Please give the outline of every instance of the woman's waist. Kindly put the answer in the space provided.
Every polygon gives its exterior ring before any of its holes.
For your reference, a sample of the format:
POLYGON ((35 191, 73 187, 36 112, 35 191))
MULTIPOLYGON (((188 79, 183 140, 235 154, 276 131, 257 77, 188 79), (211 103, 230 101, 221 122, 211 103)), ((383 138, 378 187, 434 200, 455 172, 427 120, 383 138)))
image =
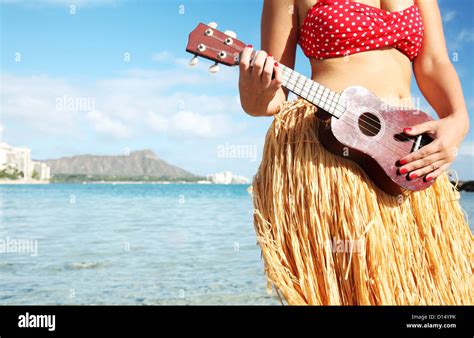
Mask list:
POLYGON ((355 55, 347 59, 343 58, 323 60, 311 60, 312 70, 312 79, 317 82, 337 92, 341 92, 345 89, 352 86, 362 86, 374 93, 379 99, 388 104, 394 106, 401 106, 410 108, 418 106, 411 96, 411 63, 400 62, 389 57, 382 58, 354 58, 355 55))

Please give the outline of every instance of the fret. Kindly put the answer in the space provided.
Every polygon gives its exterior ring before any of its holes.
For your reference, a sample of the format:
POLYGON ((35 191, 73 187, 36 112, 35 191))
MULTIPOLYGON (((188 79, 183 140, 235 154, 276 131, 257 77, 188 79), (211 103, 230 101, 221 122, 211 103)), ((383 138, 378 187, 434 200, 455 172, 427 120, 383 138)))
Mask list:
POLYGON ((291 71, 288 67, 284 66, 282 66, 282 79, 283 77, 282 85, 286 87, 288 87, 287 86, 289 82, 289 77, 291 73, 291 71))
POLYGON ((306 77, 304 82, 303 87, 302 93, 305 98, 308 98, 310 90, 311 84, 313 81, 306 77))
POLYGON ((336 93, 335 92, 331 92, 329 93, 328 102, 328 109, 332 111, 332 110, 334 103, 334 98, 336 93))
POLYGON ((323 91, 322 98, 323 103, 326 107, 327 99, 327 98, 329 90, 326 86, 323 91))
POLYGON ((340 117, 345 112, 345 108, 342 106, 338 104, 335 109, 334 112, 336 117, 340 117))
POLYGON ((328 112, 330 111, 329 106, 329 96, 331 91, 326 87, 323 94, 323 98, 324 102, 323 105, 323 109, 328 112))
POLYGON ((315 84, 316 85, 318 84, 314 81, 312 81, 310 89, 310 93, 308 97, 308 101, 313 102, 314 99, 316 95, 316 90, 314 88, 315 84))
POLYGON ((317 95, 316 99, 319 101, 321 101, 322 95, 322 91, 323 93, 324 87, 322 85, 318 85, 317 95))
POLYGON ((319 85, 316 85, 314 90, 314 94, 312 99, 311 102, 314 102, 312 103, 317 104, 318 99, 317 98, 317 94, 319 87, 319 85))
POLYGON ((289 76, 289 82, 295 85, 296 85, 296 80, 295 78, 296 74, 294 71, 290 73, 289 76))
POLYGON ((294 91, 295 87, 293 83, 291 81, 291 75, 289 78, 286 86, 289 90, 294 91))
POLYGON ((295 94, 299 95, 300 89, 299 85, 298 87, 298 83, 300 75, 300 74, 296 72, 294 72, 293 75, 294 75, 293 78, 294 82, 295 94))
POLYGON ((312 80, 308 78, 308 80, 306 84, 307 94, 308 92, 307 96, 309 97, 314 84, 314 80, 313 82, 312 80))
POLYGON ((339 99, 339 94, 337 93, 335 93, 333 100, 331 105, 333 106, 330 108, 335 109, 336 106, 339 99))
POLYGON ((301 75, 300 73, 296 73, 295 88, 298 91, 294 92, 299 95, 301 90, 301 89, 298 85, 298 83, 300 79, 301 75))
POLYGON ((289 90, 293 91, 294 89, 294 83, 290 80, 292 80, 292 75, 294 74, 290 71, 288 71, 287 78, 287 85, 286 85, 289 90))
POLYGON ((302 74, 298 73, 297 81, 296 82, 298 90, 298 95, 301 95, 303 87, 302 83, 300 82, 302 78, 304 80, 305 77, 302 74), (302 86, 298 86, 299 83, 302 86))
POLYGON ((312 103, 318 107, 339 118, 345 111, 345 106, 343 102, 340 102, 341 95, 318 83, 300 73, 295 71, 288 67, 281 65, 282 82, 282 86, 304 99, 312 103))

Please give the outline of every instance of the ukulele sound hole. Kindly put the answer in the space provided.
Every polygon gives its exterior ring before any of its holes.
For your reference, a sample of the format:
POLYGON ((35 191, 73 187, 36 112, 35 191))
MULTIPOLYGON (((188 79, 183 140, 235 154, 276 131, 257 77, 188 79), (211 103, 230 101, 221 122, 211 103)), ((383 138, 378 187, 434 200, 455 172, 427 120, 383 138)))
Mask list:
POLYGON ((367 112, 365 112, 359 116, 358 123, 359 128, 362 133, 367 136, 372 137, 376 136, 381 130, 381 128, 382 128, 380 119, 375 114, 367 112))

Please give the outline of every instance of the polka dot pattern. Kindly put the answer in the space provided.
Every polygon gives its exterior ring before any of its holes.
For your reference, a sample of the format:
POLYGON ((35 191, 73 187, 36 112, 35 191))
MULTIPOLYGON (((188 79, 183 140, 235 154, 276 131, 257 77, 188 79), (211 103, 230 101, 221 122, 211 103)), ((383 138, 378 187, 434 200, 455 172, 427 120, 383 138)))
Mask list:
POLYGON ((413 61, 421 47, 424 29, 420 12, 417 7, 413 5, 403 10, 396 12, 389 12, 376 7, 347 0, 319 0, 308 12, 300 32, 299 43, 306 57, 321 59, 339 57, 371 50, 390 47, 398 49, 413 61))

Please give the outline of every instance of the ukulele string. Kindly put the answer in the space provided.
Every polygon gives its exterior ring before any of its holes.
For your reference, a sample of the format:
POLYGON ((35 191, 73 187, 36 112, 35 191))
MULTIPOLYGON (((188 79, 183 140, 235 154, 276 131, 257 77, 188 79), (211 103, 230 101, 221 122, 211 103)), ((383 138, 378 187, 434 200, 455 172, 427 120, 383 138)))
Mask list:
MULTIPOLYGON (((388 146, 388 144, 381 142, 380 142, 377 140, 372 140, 370 141, 378 144, 384 147, 388 150, 400 157, 405 156, 404 154, 405 153, 405 149, 399 148, 394 149, 388 146), (402 151, 403 153, 403 154, 397 151, 397 149, 402 151)), ((350 123, 347 121, 342 119, 340 121, 353 128, 356 130, 355 125, 350 123)), ((369 133, 371 132, 371 130, 367 129, 364 130, 369 133)), ((362 126, 359 127, 362 129, 362 126)))

